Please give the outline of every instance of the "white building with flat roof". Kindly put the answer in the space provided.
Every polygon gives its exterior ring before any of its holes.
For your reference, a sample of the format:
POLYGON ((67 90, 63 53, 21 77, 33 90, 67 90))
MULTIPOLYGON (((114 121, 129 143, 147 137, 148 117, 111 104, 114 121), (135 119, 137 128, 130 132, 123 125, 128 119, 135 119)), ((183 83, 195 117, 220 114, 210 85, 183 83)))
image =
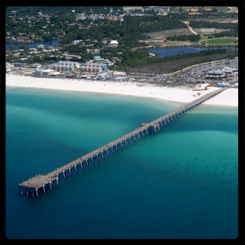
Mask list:
POLYGON ((47 75, 45 76, 50 75, 50 73, 54 72, 54 71, 50 69, 46 69, 42 71, 42 75, 47 75))
POLYGON ((109 47, 118 47, 118 41, 116 40, 111 40, 110 45, 109 43, 109 47))

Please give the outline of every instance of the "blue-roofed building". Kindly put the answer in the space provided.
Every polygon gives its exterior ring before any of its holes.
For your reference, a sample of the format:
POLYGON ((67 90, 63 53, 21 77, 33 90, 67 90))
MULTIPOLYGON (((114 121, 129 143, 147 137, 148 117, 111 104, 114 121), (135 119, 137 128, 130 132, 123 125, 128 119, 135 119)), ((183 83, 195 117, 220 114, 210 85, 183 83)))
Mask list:
POLYGON ((97 61, 104 61, 104 58, 100 58, 102 57, 100 55, 96 55, 95 57, 94 55, 94 59, 97 61))

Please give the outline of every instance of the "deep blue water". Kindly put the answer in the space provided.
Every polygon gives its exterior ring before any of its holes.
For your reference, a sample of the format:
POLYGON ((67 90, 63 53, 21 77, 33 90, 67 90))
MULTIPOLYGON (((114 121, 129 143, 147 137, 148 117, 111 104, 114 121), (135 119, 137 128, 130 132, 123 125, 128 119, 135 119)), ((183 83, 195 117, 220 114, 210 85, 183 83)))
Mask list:
MULTIPOLYGON (((203 50, 207 50, 208 49, 206 48, 195 47, 189 46, 185 46, 183 47, 172 47, 153 49, 148 49, 142 50, 143 52, 154 53, 159 54, 159 57, 162 58, 172 56, 185 54, 190 53, 195 53, 199 52, 203 50)), ((225 49, 238 49, 235 47, 221 47, 217 48, 209 48, 208 50, 225 49)))
POLYGON ((29 199, 18 195, 18 183, 40 173, 47 173, 135 129, 143 122, 149 122, 177 108, 181 104, 165 102, 149 99, 99 94, 28 89, 20 88, 7 88, 6 97, 6 237, 11 238, 72 238, 166 238, 175 239, 196 238, 201 239, 212 238, 233 239, 237 237, 238 227, 238 113, 236 108, 201 106, 169 125, 156 135, 148 136, 136 143, 68 178, 56 188, 37 198, 29 199))
MULTIPOLYGON (((29 48, 37 48, 38 46, 38 45, 42 44, 46 47, 55 46, 59 45, 59 40, 61 39, 55 39, 51 41, 47 41, 32 43, 25 43, 23 44, 29 48)), ((5 45, 5 49, 8 50, 9 50, 10 46, 14 46, 17 48, 15 49, 20 49, 20 47, 21 43, 6 43, 5 45)))

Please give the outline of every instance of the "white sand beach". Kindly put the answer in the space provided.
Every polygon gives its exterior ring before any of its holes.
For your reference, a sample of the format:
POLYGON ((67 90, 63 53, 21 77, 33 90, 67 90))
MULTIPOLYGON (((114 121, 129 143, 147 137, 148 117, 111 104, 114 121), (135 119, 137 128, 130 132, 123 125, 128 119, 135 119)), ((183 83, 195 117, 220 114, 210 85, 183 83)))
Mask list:
MULTIPOLYGON (((6 74, 6 86, 19 87, 31 88, 48 89, 53 89, 71 91, 89 92, 98 93, 116 94, 121 95, 144 97, 178 102, 182 103, 186 103, 190 102, 198 97, 217 89, 214 87, 210 87, 206 90, 197 91, 193 91, 193 89, 182 87, 161 87, 145 83, 129 82, 99 81, 76 79, 47 78, 39 78, 27 76, 19 76, 10 74, 6 74)), ((227 106, 238 107, 238 88, 230 88, 225 91, 211 99, 205 102, 204 104, 209 105, 227 106)))

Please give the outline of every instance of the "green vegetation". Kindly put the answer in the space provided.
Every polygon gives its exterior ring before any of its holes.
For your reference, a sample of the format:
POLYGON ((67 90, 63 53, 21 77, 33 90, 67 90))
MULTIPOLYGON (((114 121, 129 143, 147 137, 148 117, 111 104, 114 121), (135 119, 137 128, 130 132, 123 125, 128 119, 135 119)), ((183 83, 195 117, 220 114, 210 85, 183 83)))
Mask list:
POLYGON ((122 67, 120 70, 131 72, 155 73, 170 73, 184 68, 192 65, 197 64, 208 62, 216 60, 227 59, 232 59, 235 57, 237 57, 238 53, 236 50, 228 50, 228 51, 220 53, 214 53, 210 52, 205 54, 206 55, 198 55, 196 56, 197 53, 193 54, 182 55, 177 57, 162 58, 159 62, 137 66, 126 67, 122 67))
POLYGON ((225 29, 231 29, 235 30, 237 28, 237 24, 235 23, 223 23, 213 22, 197 21, 193 21, 195 20, 189 22, 190 26, 192 26, 194 28, 208 28, 225 29))
POLYGON ((209 28, 224 29, 228 29, 227 31, 215 34, 212 34, 215 36, 213 37, 231 36, 238 36, 238 24, 236 23, 220 23, 214 22, 196 21, 190 21, 190 26, 193 28, 209 28))
MULTIPOLYGON (((81 56, 81 61, 86 61, 93 58, 92 53, 98 53, 104 58, 114 58, 117 62, 117 68, 135 67, 138 66, 168 62, 187 58, 211 55, 208 51, 192 54, 180 55, 165 58, 153 57, 148 54, 135 49, 146 45, 139 41, 148 39, 147 33, 164 31, 184 28, 188 28, 182 21, 191 18, 188 14, 191 7, 170 7, 164 8, 152 6, 143 6, 144 12, 140 10, 134 10, 130 13, 124 11, 122 6, 116 6, 54 7, 21 7, 8 7, 6 10, 6 42, 18 42, 26 43, 44 41, 51 41, 58 38, 61 45, 58 47, 58 51, 42 54, 33 55, 29 57, 27 62, 43 62, 57 59, 61 53, 66 53, 81 56), (119 44, 118 47, 109 47, 110 40, 117 40, 119 44), (78 44, 73 45, 74 40, 83 40, 78 44), (122 18, 119 16, 125 14, 122 18)), ((195 7, 201 14, 196 22, 194 16, 190 22, 191 28, 221 28, 226 30, 220 33, 215 33, 206 37, 202 35, 180 35, 168 36, 166 40, 198 42, 206 38, 210 38, 225 37, 222 39, 208 39, 207 43, 211 45, 236 43, 238 40, 226 37, 237 37, 238 33, 238 23, 224 23, 201 21, 199 20, 208 16, 231 17, 237 17, 237 13, 227 14, 227 7, 210 7, 208 11, 201 7, 195 7)), ((21 45, 22 51, 19 58, 25 58, 28 54, 29 50, 25 45, 21 45)), ((18 60, 17 55, 13 58, 12 54, 6 59, 14 61, 18 60)), ((213 51, 212 55, 220 55, 224 51, 213 51)), ((13 45, 9 50, 14 50, 13 45)))
POLYGON ((86 61, 92 59, 93 59, 93 55, 88 53, 87 52, 86 47, 84 47, 77 45, 65 45, 67 46, 63 46, 61 49, 62 52, 67 52, 69 54, 78 55, 82 57, 81 61, 85 62, 86 61))
POLYGON ((174 36, 170 36, 166 38, 166 40, 173 41, 185 41, 196 42, 200 41, 201 37, 200 35, 177 35, 179 36, 175 35, 174 36))
POLYGON ((218 33, 215 33, 208 36, 209 39, 215 38, 226 37, 236 37, 238 36, 237 29, 233 30, 231 30, 218 33))
MULTIPOLYGON (((175 19, 165 16, 154 16, 144 16, 140 17, 136 16, 125 16, 122 24, 120 21, 108 21, 110 20, 103 21, 103 25, 95 25, 88 29, 80 29, 75 25, 66 29, 65 32, 66 34, 63 39, 62 43, 66 44, 71 42, 72 40, 81 39, 95 39, 100 41, 104 38, 114 39, 118 39, 122 46, 131 48, 143 45, 138 43, 138 40, 147 39, 142 33, 147 33, 166 30, 181 28, 187 28, 180 20, 175 19)), ((83 27, 88 20, 80 21, 83 27)))
POLYGON ((225 49, 220 49, 216 50, 204 50, 197 53, 191 53, 173 56, 166 57, 162 58, 156 57, 149 58, 149 55, 138 50, 134 52, 126 53, 125 54, 124 60, 122 64, 124 66, 134 67, 144 65, 150 64, 163 62, 170 61, 175 61, 192 57, 205 56, 212 54, 213 55, 217 55, 217 57, 221 54, 223 54, 227 52, 227 50, 225 49))
MULTIPOLYGON (((18 37, 23 35, 27 38, 26 42, 50 41, 58 38, 65 39, 64 43, 69 43, 76 35, 72 34, 79 31, 80 24, 77 18, 77 13, 92 14, 108 14, 111 9, 120 15, 123 11, 121 6, 110 6, 92 7, 88 6, 82 7, 57 7, 53 6, 51 7, 8 7, 6 10, 6 33, 10 33, 10 35, 16 39, 12 42, 18 42, 18 37), (72 10, 75 9, 75 12, 72 10)), ((91 20, 87 20, 88 23, 92 22, 91 20)))
POLYGON ((24 6, 26 7, 10 7, 6 8, 7 14, 13 11, 17 10, 16 14, 18 17, 29 16, 33 16, 38 15, 39 12, 50 15, 64 15, 68 13, 72 13, 72 9, 76 11, 76 13, 95 14, 107 14, 109 13, 111 8, 116 12, 117 12, 122 15, 123 11, 123 10, 122 6, 71 6, 49 6, 45 7, 45 6, 32 7, 28 6, 29 7, 24 6))
POLYGON ((238 39, 234 38, 219 38, 215 39, 209 39, 205 41, 204 41, 201 43, 206 43, 210 45, 222 45, 233 44, 238 43, 238 39))

